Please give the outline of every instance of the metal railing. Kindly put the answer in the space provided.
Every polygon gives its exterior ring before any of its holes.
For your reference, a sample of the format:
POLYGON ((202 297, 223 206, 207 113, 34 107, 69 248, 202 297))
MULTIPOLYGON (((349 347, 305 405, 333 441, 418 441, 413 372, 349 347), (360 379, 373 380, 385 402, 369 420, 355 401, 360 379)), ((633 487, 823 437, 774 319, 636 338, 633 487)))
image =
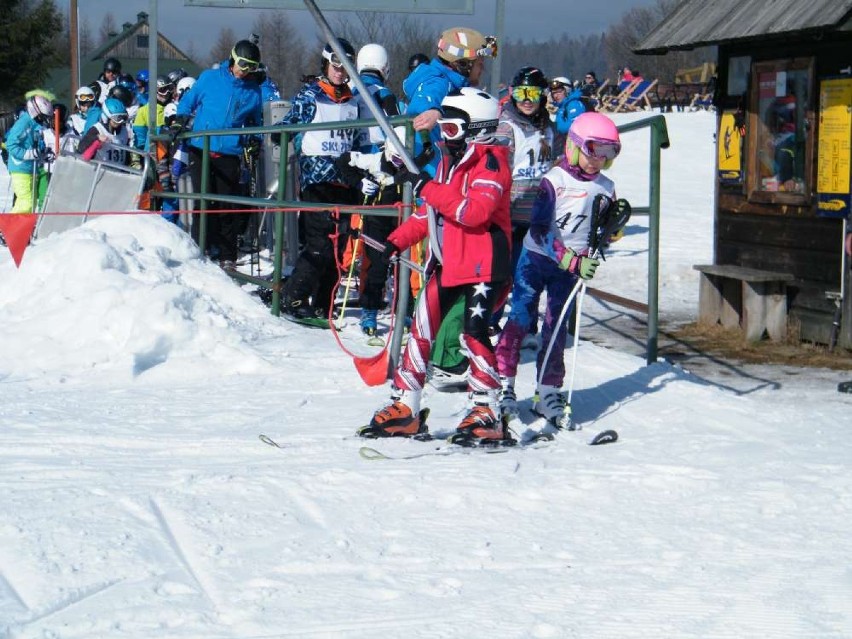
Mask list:
POLYGON ((620 133, 624 133, 649 128, 651 137, 650 142, 649 203, 648 207, 633 207, 633 214, 649 214, 648 292, 648 332, 646 346, 646 365, 656 362, 658 354, 659 284, 660 203, 661 187, 660 183, 661 167, 660 155, 661 149, 670 147, 670 142, 665 118, 662 114, 650 117, 625 124, 617 127, 620 133))
MULTIPOLYGON (((254 127, 183 132, 177 139, 201 138, 201 180, 198 193, 152 192, 153 197, 186 200, 197 200, 199 204, 198 214, 199 227, 198 242, 202 252, 206 249, 207 235, 207 210, 209 202, 222 202, 248 208, 273 210, 273 269, 270 280, 234 271, 229 271, 229 275, 239 281, 247 282, 272 291, 271 313, 280 316, 285 230, 285 213, 336 210, 363 215, 398 217, 400 206, 361 206, 336 203, 314 203, 286 198, 290 161, 290 142, 295 135, 308 131, 378 127, 378 122, 372 118, 335 122, 254 127), (233 136, 236 131, 241 135, 255 135, 280 134, 280 154, 276 196, 264 198, 234 195, 209 194, 210 154, 210 141, 212 137, 226 135, 233 136)), ((410 268, 400 263, 397 283, 397 317, 404 317, 407 310, 410 268)), ((390 351, 391 367, 395 366, 399 359, 404 328, 404 322, 395 322, 390 351)), ((389 124, 406 127, 407 150, 411 153, 414 139, 411 115, 388 118, 389 124)), ((401 205, 403 221, 409 217, 413 209, 413 198, 410 184, 406 184, 403 189, 401 205)), ((153 136, 153 141, 172 141, 170 136, 153 136)), ((409 256, 408 249, 403 255, 409 256)))

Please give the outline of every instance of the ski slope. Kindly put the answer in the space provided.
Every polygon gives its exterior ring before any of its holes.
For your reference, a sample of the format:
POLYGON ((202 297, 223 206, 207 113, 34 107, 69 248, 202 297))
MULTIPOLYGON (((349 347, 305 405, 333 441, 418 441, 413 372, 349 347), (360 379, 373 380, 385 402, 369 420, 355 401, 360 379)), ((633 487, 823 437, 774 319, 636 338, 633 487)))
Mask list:
MULTIPOLYGON (((394 456, 433 451, 435 444, 404 441, 366 442, 352 435, 386 399, 387 388, 366 388, 329 334, 272 317, 265 307, 206 260, 179 230, 157 218, 102 218, 30 246, 18 271, 4 248, 0 253, 0 634, 15 639, 108 637, 157 639, 310 637, 619 638, 839 638, 852 636, 852 445, 847 433, 852 396, 836 393, 836 374, 825 370, 765 376, 773 381, 742 394, 661 361, 648 367, 641 358, 581 342, 573 404, 582 431, 563 434, 544 448, 367 462, 357 452, 365 443, 394 456), (585 443, 603 428, 619 431, 619 443, 592 448, 585 443), (281 449, 263 444, 260 433, 280 442, 281 449)), ((689 319, 697 313, 698 279, 690 265, 712 258, 713 114, 667 115, 673 146, 664 152, 661 303, 663 318, 689 319)), ((635 218, 594 279, 595 287, 642 300, 647 276, 647 219, 635 218)), ((643 204, 647 152, 638 136, 625 138, 625 151, 613 170, 621 195, 643 204)), ((435 434, 449 434, 465 410, 466 397, 427 389, 424 399, 435 434)), ((518 377, 519 396, 533 393, 534 365, 527 351, 518 377)), ((355 314, 344 332, 355 345, 355 314)))

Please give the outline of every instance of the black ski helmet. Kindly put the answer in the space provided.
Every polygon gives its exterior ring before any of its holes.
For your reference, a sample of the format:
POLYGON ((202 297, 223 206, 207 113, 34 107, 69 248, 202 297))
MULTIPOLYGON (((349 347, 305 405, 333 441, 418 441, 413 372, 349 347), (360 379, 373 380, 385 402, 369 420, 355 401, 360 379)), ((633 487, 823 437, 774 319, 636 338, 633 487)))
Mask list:
POLYGON ((99 102, 102 89, 102 84, 96 80, 87 85, 91 88, 95 95, 95 102, 99 102))
POLYGON ((524 66, 516 73, 511 82, 511 87, 524 86, 536 86, 545 89, 548 85, 547 80, 542 71, 536 67, 530 66, 524 66))
POLYGON ((177 68, 170 71, 167 75, 169 82, 176 85, 179 80, 185 77, 189 74, 182 68, 177 68))
POLYGON ((115 98, 122 102, 127 109, 132 105, 134 98, 133 92, 125 86, 120 84, 117 84, 110 88, 107 98, 115 98))
POLYGON ((230 57, 230 64, 233 65, 238 57, 256 64, 259 64, 261 60, 261 54, 258 45, 249 40, 240 40, 233 46, 230 57))
POLYGON ((104 60, 103 72, 111 71, 117 75, 121 73, 122 69, 121 63, 117 58, 111 57, 104 60))
MULTIPOLYGON (((327 64, 330 63, 337 67, 341 67, 342 64, 330 44, 327 43, 324 47, 322 53, 322 70, 324 74, 327 69, 327 64)), ((349 41, 343 38, 338 38, 338 41, 345 54, 353 65, 355 64, 355 49, 349 41)))
POLYGON ((409 72, 413 71, 415 68, 421 64, 428 63, 429 59, 425 54, 421 53, 415 53, 409 58, 408 62, 408 66, 409 72))

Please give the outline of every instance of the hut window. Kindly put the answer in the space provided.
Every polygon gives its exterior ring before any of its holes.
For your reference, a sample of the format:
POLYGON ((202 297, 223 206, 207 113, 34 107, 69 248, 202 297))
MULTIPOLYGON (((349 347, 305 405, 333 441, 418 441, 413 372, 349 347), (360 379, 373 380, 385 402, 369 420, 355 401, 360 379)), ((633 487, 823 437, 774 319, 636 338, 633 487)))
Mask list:
POLYGON ((149 47, 149 35, 143 35, 139 34, 141 35, 137 35, 137 40, 136 44, 137 48, 143 49, 149 47))
POLYGON ((752 124, 749 142, 751 148, 749 182, 751 199, 768 202, 794 203, 810 196, 813 140, 809 124, 813 110, 813 59, 789 60, 755 63, 752 70, 753 83, 751 96, 752 124))

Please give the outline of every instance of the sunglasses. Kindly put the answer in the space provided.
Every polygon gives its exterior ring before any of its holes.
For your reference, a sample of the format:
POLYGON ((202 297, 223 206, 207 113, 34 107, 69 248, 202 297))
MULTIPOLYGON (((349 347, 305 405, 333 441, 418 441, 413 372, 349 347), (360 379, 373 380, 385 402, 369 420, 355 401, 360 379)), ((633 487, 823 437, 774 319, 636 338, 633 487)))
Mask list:
POLYGON ((613 160, 619 155, 621 148, 620 143, 606 140, 587 139, 581 146, 581 151, 588 156, 605 160, 613 160))
POLYGON ((541 87, 533 86, 519 86, 513 88, 512 95, 515 101, 524 101, 526 100, 534 102, 540 100, 542 93, 541 87))
POLYGON ((450 118, 448 119, 439 119, 438 123, 442 137, 446 140, 456 140, 464 136, 466 121, 460 118, 450 118))

